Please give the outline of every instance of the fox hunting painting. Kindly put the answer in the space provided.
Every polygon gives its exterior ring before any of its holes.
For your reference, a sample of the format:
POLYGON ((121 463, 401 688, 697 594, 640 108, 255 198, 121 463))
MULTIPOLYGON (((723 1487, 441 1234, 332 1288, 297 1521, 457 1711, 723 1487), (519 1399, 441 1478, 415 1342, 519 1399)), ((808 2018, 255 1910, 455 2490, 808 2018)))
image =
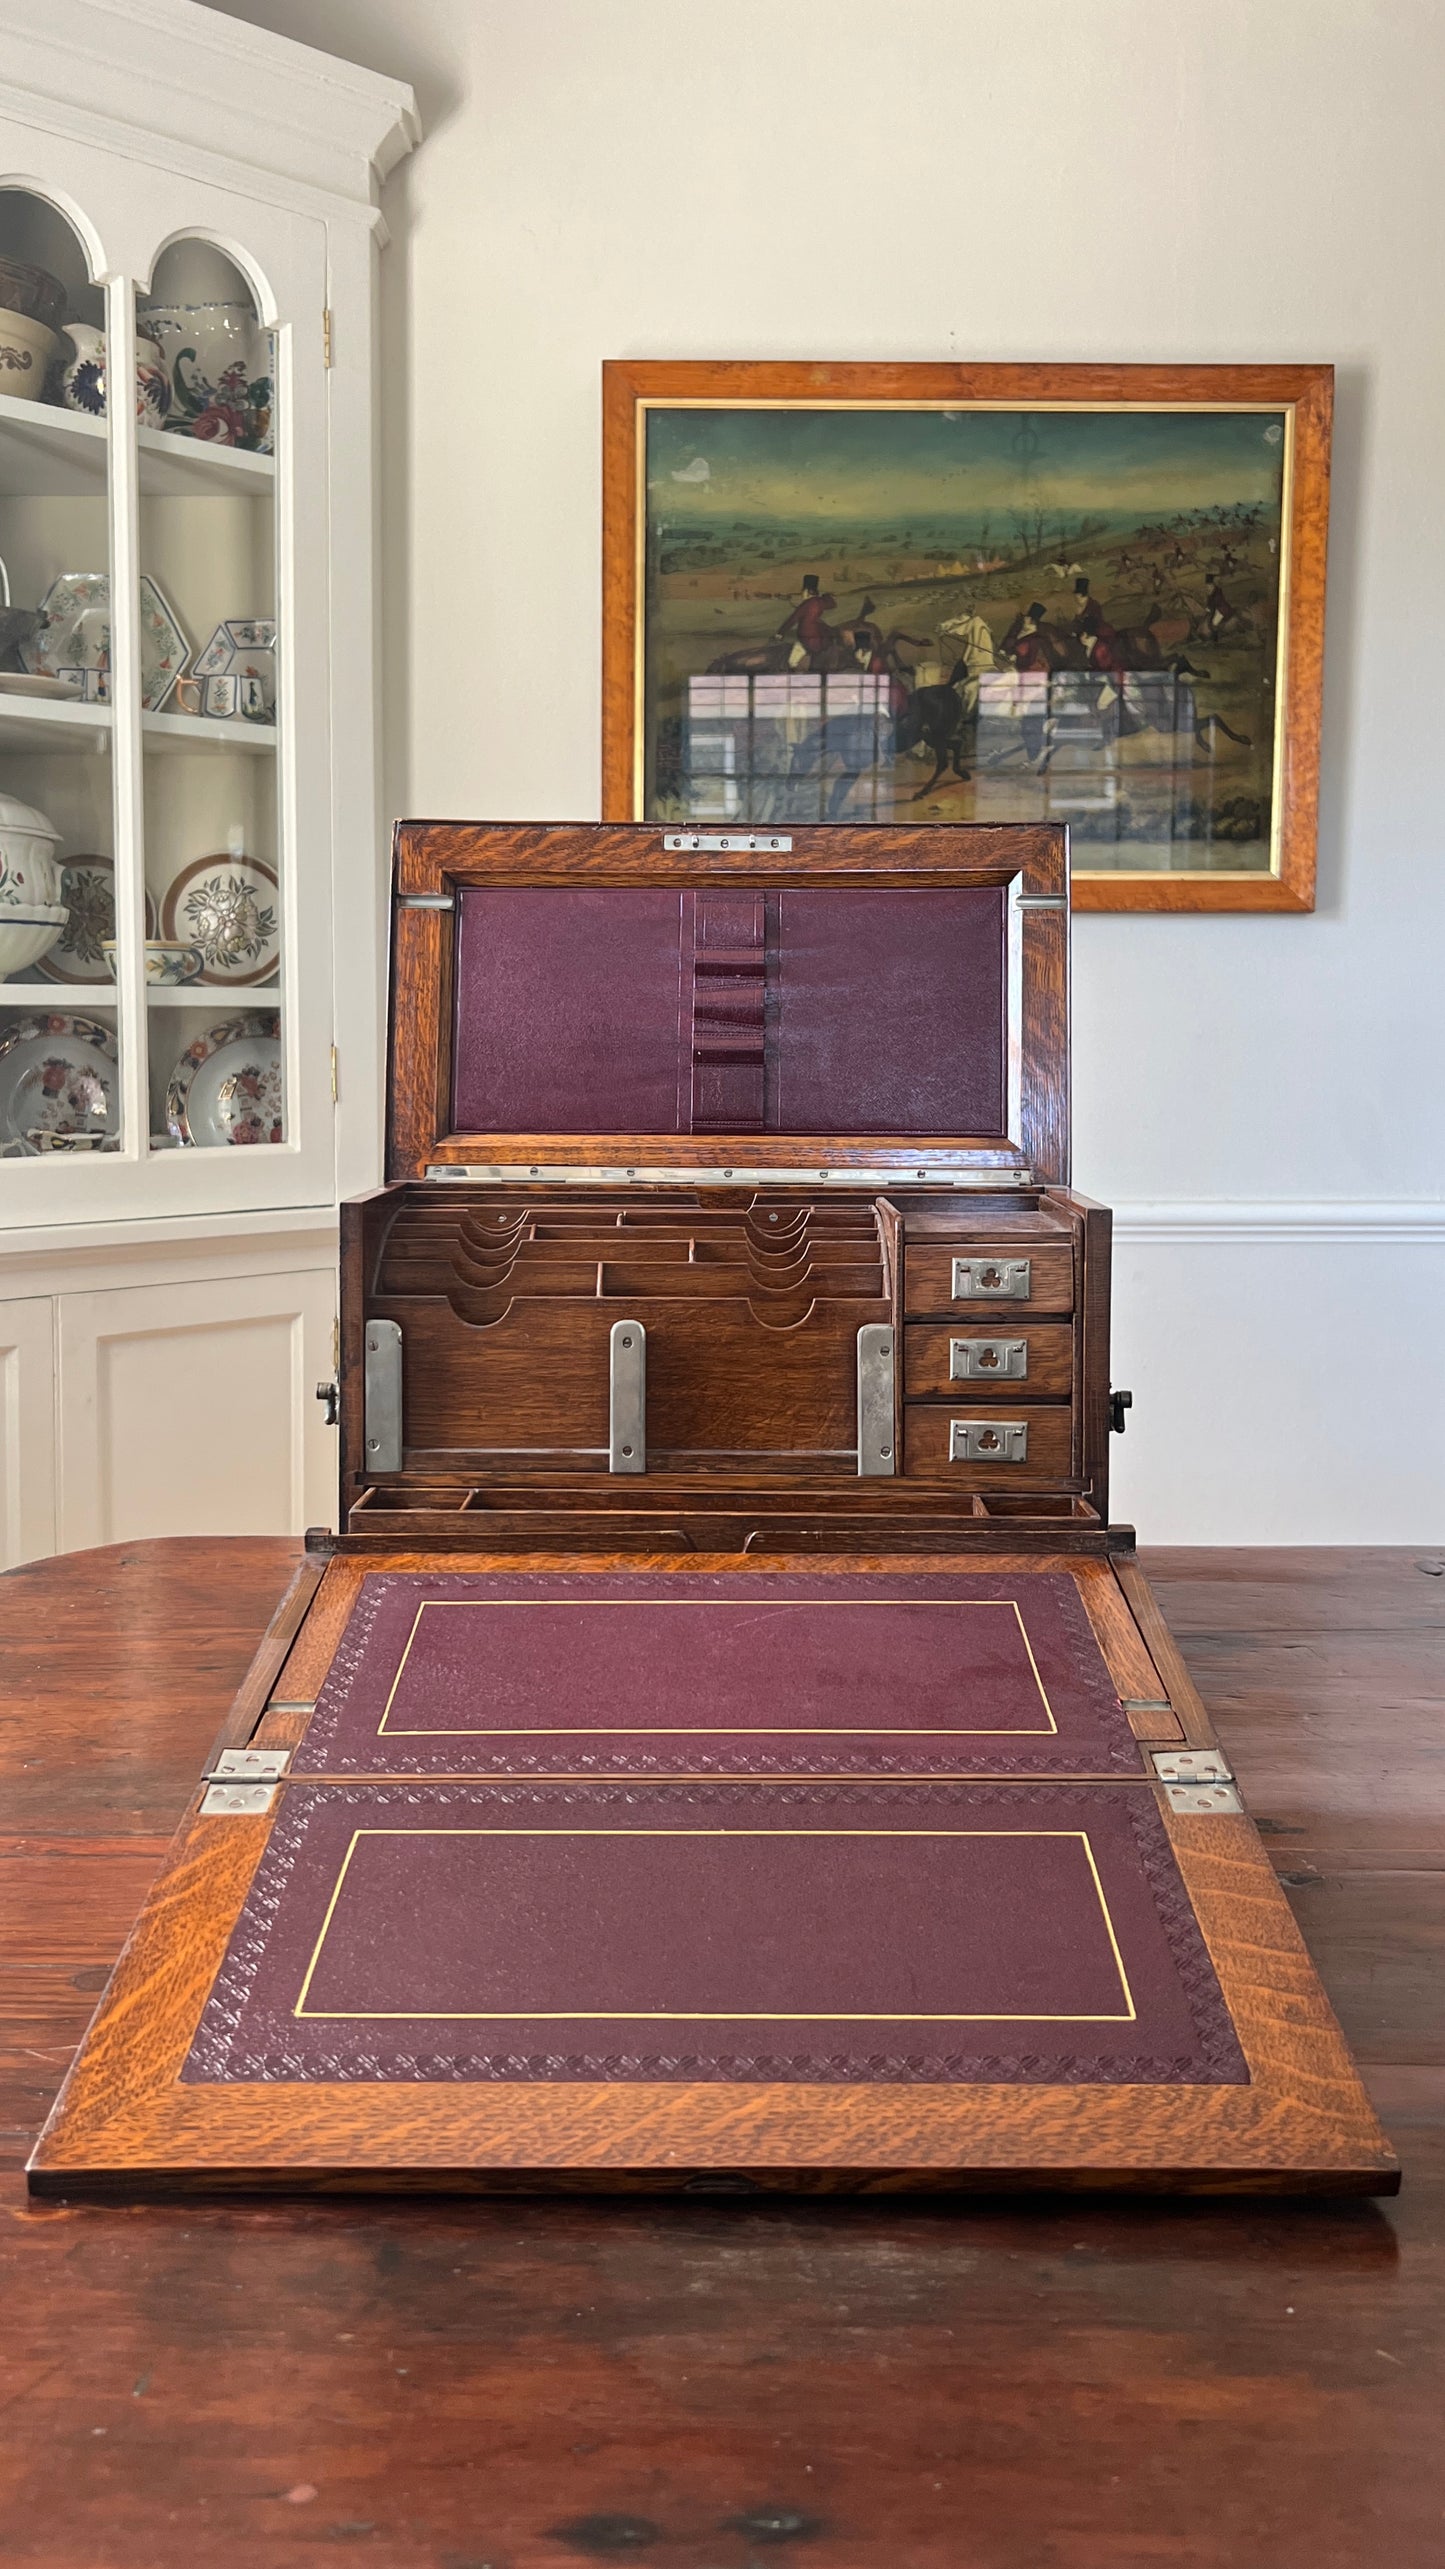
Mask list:
POLYGON ((607 367, 607 814, 714 832, 812 822, 1067 822, 1077 907, 1307 909, 1312 903, 1331 379, 1329 368, 855 367, 628 364, 607 367))

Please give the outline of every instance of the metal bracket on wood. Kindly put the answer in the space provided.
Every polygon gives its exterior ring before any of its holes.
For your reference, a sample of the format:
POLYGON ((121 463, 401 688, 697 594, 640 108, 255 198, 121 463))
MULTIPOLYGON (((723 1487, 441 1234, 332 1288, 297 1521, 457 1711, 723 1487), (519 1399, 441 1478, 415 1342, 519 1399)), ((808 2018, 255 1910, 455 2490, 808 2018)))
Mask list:
POLYGON ((860 1477, 895 1476, 897 1468, 895 1438, 895 1331, 890 1324, 871 1324, 860 1327, 857 1333, 857 1469, 860 1477))
POLYGON ((455 908, 454 896, 446 894, 401 895, 400 906, 410 909, 450 912, 455 908))
POLYGON ((1152 1751, 1152 1764, 1171 1810, 1187 1815, 1240 1814, 1244 1806, 1226 1759, 1218 1749, 1169 1749, 1152 1751))
POLYGON ((613 1474, 642 1474, 646 1472, 646 1332, 642 1324, 632 1320, 619 1320, 610 1331, 609 1410, 609 1471, 613 1474))
POLYGON ((206 1781, 274 1783, 284 1776, 289 1760, 290 1750, 278 1748, 232 1748, 220 1752, 206 1781))
POLYGON ((402 1469, 403 1447, 402 1380, 402 1332, 399 1324, 389 1320, 374 1320, 366 1324, 364 1336, 364 1425, 365 1467, 368 1472, 394 1472, 402 1469))
POLYGON ((1070 902, 1067 896, 1040 896, 1018 895, 1013 906, 1022 911, 1069 911, 1070 902))
POLYGON ((205 1817, 228 1816, 262 1816, 272 1808, 278 1788, 276 1784, 252 1783, 211 1783, 207 1787, 200 1804, 200 1815, 205 1817))

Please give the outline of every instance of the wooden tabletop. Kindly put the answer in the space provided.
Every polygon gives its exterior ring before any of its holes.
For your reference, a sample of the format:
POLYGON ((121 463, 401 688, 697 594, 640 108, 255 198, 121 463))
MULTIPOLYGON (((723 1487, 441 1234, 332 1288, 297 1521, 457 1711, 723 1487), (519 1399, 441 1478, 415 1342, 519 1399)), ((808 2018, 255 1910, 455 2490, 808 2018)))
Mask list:
POLYGON ((44 2569, 250 2569, 353 2556, 373 2569, 550 2569, 621 2556, 672 2569, 1165 2569, 1408 2569, 1445 2560, 1445 2006, 1445 1555, 1401 1550, 1154 1552, 1143 1559, 1237 1769, 1406 2172, 1397 2202, 693 2205, 403 2202, 29 2207, 19 2170, 297 1549, 274 1539, 120 1545, 30 1566, 0 1580, 0 2140, 6 2159, 0 2253, 0 2558, 44 2569))

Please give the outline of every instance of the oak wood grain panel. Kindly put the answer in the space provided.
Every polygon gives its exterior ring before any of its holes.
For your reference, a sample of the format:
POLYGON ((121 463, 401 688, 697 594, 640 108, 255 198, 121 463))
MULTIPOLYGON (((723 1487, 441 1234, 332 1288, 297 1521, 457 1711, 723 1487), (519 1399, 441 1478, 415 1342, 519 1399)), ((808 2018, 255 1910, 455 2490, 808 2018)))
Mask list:
POLYGON ((916 1402, 907 1405, 904 1424, 904 1469, 912 1480, 925 1478, 962 1491, 1006 1492, 1067 1483, 1072 1466, 1073 1414, 1069 1404, 1019 1402, 1015 1409, 972 1401, 972 1385, 959 1384, 950 1403, 916 1402), (1000 1459, 952 1460, 950 1454, 951 1427, 955 1421, 981 1424, 993 1432, 1004 1418, 1025 1422, 1028 1432, 1026 1460, 1012 1462, 1000 1459))
POLYGON ((1002 1331, 1007 1321, 1020 1321, 1036 1313, 1070 1314, 1074 1306, 1074 1255, 1068 1244, 999 1241, 986 1236, 970 1237, 961 1221, 958 1238, 945 1247, 904 1247, 905 1311, 909 1316, 930 1314, 965 1315, 982 1326, 985 1320, 1002 1331), (953 1295, 953 1266, 955 1258, 1008 1260, 1027 1255, 1031 1268, 1029 1294, 1020 1300, 953 1295))
POLYGON ((1268 1863, 1247 1820, 1169 1821, 1170 1835, 1251 2069, 1247 2088, 783 2087, 573 2085, 560 2088, 180 2086, 176 2079, 270 1823, 195 1819, 182 1833, 170 1866, 142 1916, 30 2165, 38 2193, 134 2175, 231 2182, 399 2171, 451 2185, 557 2181, 675 2186, 698 2168, 746 2171, 755 2182, 802 2190, 951 2183, 994 2174, 1052 2183, 1158 2183, 1205 2191, 1255 2181, 1391 2191, 1399 2176, 1268 1863))
POLYGON ((909 1323, 903 1331, 904 1391, 907 1397, 940 1396, 953 1399, 1069 1395, 1073 1385, 1074 1333, 1066 1323, 1035 1323, 998 1317, 997 1309, 987 1325, 977 1318, 943 1324, 909 1323), (955 1382, 950 1370, 952 1342, 959 1337, 1024 1339, 1027 1353, 1027 1374, 1021 1378, 984 1374, 955 1382))

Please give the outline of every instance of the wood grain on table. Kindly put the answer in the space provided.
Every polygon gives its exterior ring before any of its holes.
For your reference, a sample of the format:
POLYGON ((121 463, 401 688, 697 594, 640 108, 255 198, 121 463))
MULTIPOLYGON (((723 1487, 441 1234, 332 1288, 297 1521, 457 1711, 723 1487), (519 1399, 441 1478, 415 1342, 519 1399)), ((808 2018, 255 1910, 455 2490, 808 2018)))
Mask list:
POLYGON ((0 2123, 3 2127, 0 2558, 60 2569, 253 2569, 325 2555, 408 2569, 530 2569, 626 2555, 654 2569, 1035 2569, 1436 2564, 1445 2554, 1445 2251, 1445 2052, 1440 1991, 1445 1885, 1445 1555, 1422 1551, 1148 1553, 1142 1560, 1240 1775, 1331 1997, 1406 2166, 1396 2202, 693 2205, 403 2202, 30 2206, 19 2169, 253 1649, 296 1563, 295 1544, 256 1539, 132 1544, 35 1565, 0 1580, 0 2123))

